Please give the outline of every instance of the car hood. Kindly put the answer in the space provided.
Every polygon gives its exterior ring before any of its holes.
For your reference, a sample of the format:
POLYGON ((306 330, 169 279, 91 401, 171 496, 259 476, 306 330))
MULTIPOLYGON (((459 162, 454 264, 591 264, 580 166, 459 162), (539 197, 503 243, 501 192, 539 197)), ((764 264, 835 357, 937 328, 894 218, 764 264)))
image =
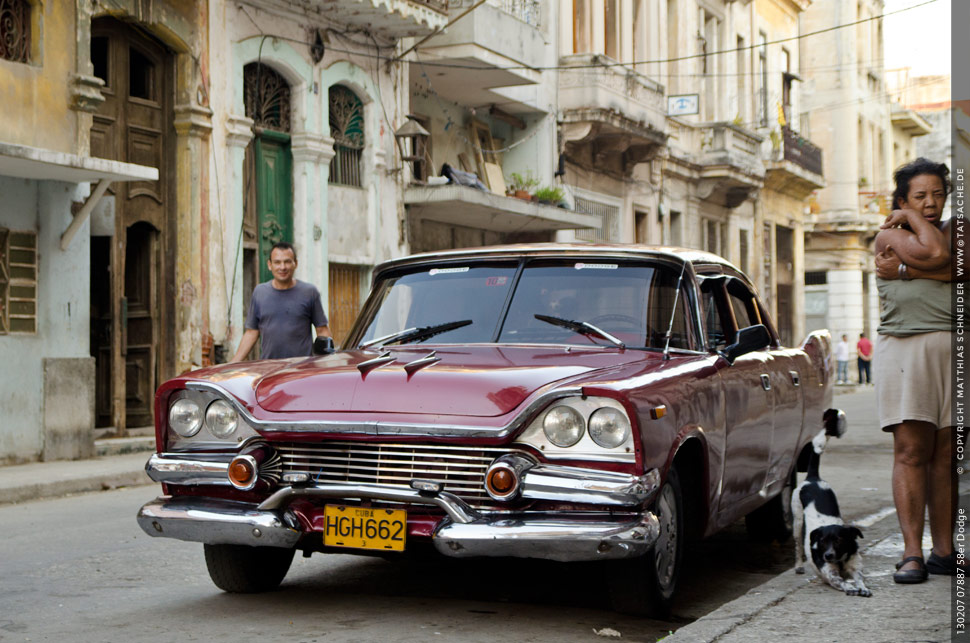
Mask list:
POLYGON ((292 362, 258 379, 254 384, 257 404, 265 410, 278 413, 327 412, 332 411, 451 415, 490 417, 502 415, 514 409, 536 391, 550 384, 645 359, 645 353, 611 348, 520 347, 494 346, 417 348, 390 349, 389 356, 395 359, 370 370, 363 363, 381 356, 378 352, 357 350, 292 362), (416 361, 431 356, 435 361, 425 364, 416 361))

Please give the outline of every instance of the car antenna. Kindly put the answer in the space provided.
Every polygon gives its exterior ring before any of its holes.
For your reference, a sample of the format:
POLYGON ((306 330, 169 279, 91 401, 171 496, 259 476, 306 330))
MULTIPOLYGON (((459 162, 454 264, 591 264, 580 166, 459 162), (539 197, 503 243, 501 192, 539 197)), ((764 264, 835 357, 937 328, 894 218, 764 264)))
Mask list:
POLYGON ((663 355, 663 360, 666 361, 670 359, 669 356, 670 342, 672 335, 672 329, 678 304, 682 281, 687 264, 687 261, 685 260, 677 283, 670 321, 668 327, 665 338, 665 345, 663 355))

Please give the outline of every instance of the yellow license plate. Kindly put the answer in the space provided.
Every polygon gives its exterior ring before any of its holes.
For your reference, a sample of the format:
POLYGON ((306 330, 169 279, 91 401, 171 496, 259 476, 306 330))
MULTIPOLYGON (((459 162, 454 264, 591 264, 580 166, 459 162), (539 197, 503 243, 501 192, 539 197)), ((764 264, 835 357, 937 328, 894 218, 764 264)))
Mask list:
POLYGON ((406 528, 406 512, 402 510, 395 510, 325 505, 325 514, 324 545, 331 546, 390 551, 404 551, 406 528))

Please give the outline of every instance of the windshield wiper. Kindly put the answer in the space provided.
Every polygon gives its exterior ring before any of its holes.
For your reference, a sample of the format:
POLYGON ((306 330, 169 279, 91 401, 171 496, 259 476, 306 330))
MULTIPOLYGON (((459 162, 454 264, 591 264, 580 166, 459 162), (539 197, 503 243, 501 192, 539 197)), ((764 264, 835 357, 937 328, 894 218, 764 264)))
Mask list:
POLYGON ((585 335, 595 335, 605 339, 619 347, 625 348, 625 344, 617 338, 609 333, 587 322, 582 322, 551 316, 539 314, 535 314, 534 317, 539 320, 554 325, 566 328, 585 335))
POLYGON ((395 342, 414 341, 422 341, 436 335, 472 324, 472 320, 462 320, 418 328, 409 328, 360 344, 360 348, 367 348, 377 345, 384 345, 395 342))

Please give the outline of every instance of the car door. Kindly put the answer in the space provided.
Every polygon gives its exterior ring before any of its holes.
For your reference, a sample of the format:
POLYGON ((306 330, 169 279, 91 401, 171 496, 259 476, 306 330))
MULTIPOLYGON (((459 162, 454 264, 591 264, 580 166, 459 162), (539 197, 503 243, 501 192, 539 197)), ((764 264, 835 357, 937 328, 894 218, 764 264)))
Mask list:
MULTIPOLYGON (((759 494, 764 486, 770 457, 774 414, 771 378, 773 357, 768 350, 759 350, 741 356, 732 364, 723 358, 718 361, 719 374, 722 380, 725 399, 725 446, 718 511, 727 522, 761 502, 759 494)), ((752 320, 748 303, 732 282, 744 283, 733 276, 720 275, 704 278, 701 287, 705 307, 706 329, 709 347, 720 350, 735 341, 738 329, 759 323, 759 319, 752 320)))

